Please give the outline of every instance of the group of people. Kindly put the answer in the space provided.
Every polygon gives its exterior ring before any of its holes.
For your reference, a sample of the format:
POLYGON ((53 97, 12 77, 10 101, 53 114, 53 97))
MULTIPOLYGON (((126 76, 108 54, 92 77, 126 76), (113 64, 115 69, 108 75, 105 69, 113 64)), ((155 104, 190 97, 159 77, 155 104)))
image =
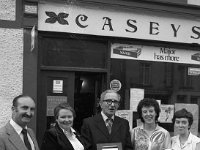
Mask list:
MULTIPOLYGON (((54 108, 54 115, 56 123, 55 126, 47 130, 44 135, 40 150, 93 150, 97 150, 98 145, 109 145, 109 143, 116 144, 114 143, 120 144, 123 150, 197 150, 197 145, 200 144, 200 139, 189 131, 193 122, 193 115, 185 109, 182 109, 174 113, 173 121, 174 127, 177 128, 178 135, 171 137, 168 131, 158 125, 158 120, 160 109, 158 102, 154 99, 146 98, 140 101, 137 107, 137 111, 142 122, 142 125, 134 128, 130 130, 128 121, 115 115, 115 113, 119 107, 121 97, 115 90, 106 90, 101 94, 100 101, 101 112, 98 114, 92 117, 84 119, 80 134, 73 129, 73 122, 76 115, 74 109, 67 103, 61 103, 54 108)), ((33 131, 29 128, 27 126, 34 114, 35 106, 35 101, 29 96, 21 95, 13 99, 12 112, 12 117, 6 125, 0 129, 0 150, 39 150, 39 148, 33 131)))

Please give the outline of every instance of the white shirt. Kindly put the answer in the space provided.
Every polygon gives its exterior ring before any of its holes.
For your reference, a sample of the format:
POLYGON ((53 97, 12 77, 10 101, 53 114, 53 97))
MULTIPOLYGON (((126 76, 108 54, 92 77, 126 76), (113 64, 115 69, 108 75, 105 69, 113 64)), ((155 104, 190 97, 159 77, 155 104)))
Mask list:
POLYGON ((181 146, 179 138, 179 135, 172 137, 172 149, 177 150, 195 150, 196 146, 196 144, 200 142, 200 138, 198 138, 198 137, 194 135, 190 132, 189 136, 187 140, 184 144, 184 145, 181 146))
MULTIPOLYGON (((101 114, 105 123, 106 123, 106 121, 108 118, 101 110, 101 114)), ((114 120, 114 115, 110 118, 113 120, 114 120)))
POLYGON ((68 139, 72 145, 74 149, 75 150, 84 150, 84 148, 80 141, 77 139, 75 133, 74 135, 75 131, 72 127, 71 130, 72 134, 68 134, 68 132, 61 128, 68 139))
MULTIPOLYGON (((20 126, 15 122, 11 119, 10 122, 11 125, 18 134, 24 143, 24 140, 22 132, 21 134, 22 128, 21 126, 20 126)), ((28 132, 27 133, 28 139, 31 146, 32 150, 35 150, 34 144, 28 132)), ((26 129, 28 128, 26 127, 25 127, 26 129)))

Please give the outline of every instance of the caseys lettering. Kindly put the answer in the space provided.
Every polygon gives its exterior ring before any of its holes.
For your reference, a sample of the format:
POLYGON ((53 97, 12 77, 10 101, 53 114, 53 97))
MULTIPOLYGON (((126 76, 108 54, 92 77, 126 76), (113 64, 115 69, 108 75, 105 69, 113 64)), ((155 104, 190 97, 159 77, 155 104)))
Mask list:
MULTIPOLYGON (((59 24, 69 26, 70 24, 70 20, 67 19, 70 17, 70 14, 64 13, 63 12, 58 14, 58 15, 55 13, 46 11, 46 14, 48 17, 45 22, 53 24, 54 23, 57 21, 59 24)), ((112 21, 112 18, 105 16, 106 17, 98 18, 102 20, 101 23, 102 28, 99 29, 99 30, 112 32, 116 30, 112 21)), ((78 27, 84 29, 82 28, 87 28, 91 25, 88 22, 89 18, 90 19, 87 15, 83 14, 78 14, 74 19, 75 22, 77 26, 78 27)), ((124 32, 133 33, 133 34, 137 32, 139 27, 137 25, 137 20, 131 19, 127 19, 125 23, 126 27, 124 30, 124 32)), ((146 24, 149 29, 149 35, 155 36, 161 34, 160 26, 159 22, 155 22, 151 21, 152 22, 147 22, 146 24)), ((173 37, 175 37, 175 38, 179 36, 179 32, 181 32, 181 29, 183 25, 170 23, 169 24, 171 31, 170 31, 173 37)), ((187 30, 191 30, 192 35, 189 35, 189 38, 194 39, 200 39, 200 26, 195 26, 195 25, 190 29, 187 30)))

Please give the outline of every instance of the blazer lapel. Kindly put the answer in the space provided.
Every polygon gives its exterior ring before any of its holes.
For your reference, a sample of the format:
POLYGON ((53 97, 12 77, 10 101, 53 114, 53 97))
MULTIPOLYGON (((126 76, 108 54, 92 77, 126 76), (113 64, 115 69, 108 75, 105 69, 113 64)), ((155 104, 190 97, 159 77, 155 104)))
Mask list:
POLYGON ((72 145, 66 136, 63 132, 61 128, 56 124, 56 128, 58 135, 60 138, 58 139, 63 140, 61 141, 65 144, 66 148, 67 149, 69 150, 73 150, 73 146, 72 145))
POLYGON ((101 130, 101 131, 105 136, 109 138, 110 135, 104 121, 102 116, 100 115, 102 114, 98 114, 95 119, 97 120, 95 121, 96 123, 97 128, 100 130, 101 130))
POLYGON ((115 136, 115 132, 116 134, 120 128, 121 124, 120 120, 115 116, 114 122, 113 122, 111 134, 111 138, 115 136))
POLYGON ((7 123, 6 128, 8 136, 9 134, 9 139, 12 144, 19 150, 27 150, 24 143, 23 142, 18 134, 10 124, 11 123, 7 123))

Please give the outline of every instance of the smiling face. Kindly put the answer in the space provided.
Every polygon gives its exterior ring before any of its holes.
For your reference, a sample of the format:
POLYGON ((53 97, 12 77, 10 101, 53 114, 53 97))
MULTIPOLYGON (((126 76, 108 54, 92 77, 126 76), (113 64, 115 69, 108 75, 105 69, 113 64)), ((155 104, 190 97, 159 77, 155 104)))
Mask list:
POLYGON ((14 121, 23 128, 31 121, 31 119, 34 115, 35 108, 35 104, 32 98, 31 98, 27 96, 23 97, 20 97, 17 101, 17 105, 12 107, 12 117, 13 121, 14 121))
POLYGON ((103 112, 106 116, 111 117, 114 115, 117 110, 118 109, 120 100, 117 94, 115 93, 106 93, 103 99, 102 101, 101 99, 100 105, 103 112))
POLYGON ((74 119, 72 111, 71 111, 67 109, 60 109, 56 120, 58 124, 62 129, 66 130, 70 130, 70 129, 73 125, 73 121, 74 119))
POLYGON ((157 115, 153 106, 149 106, 151 107, 142 107, 142 116, 144 120, 144 123, 149 124, 154 124, 155 123, 155 119, 156 115, 157 115))
POLYGON ((189 128, 190 128, 188 119, 186 118, 176 118, 175 120, 174 127, 177 129, 178 133, 178 134, 182 135, 186 134, 186 136, 189 132, 189 128))

